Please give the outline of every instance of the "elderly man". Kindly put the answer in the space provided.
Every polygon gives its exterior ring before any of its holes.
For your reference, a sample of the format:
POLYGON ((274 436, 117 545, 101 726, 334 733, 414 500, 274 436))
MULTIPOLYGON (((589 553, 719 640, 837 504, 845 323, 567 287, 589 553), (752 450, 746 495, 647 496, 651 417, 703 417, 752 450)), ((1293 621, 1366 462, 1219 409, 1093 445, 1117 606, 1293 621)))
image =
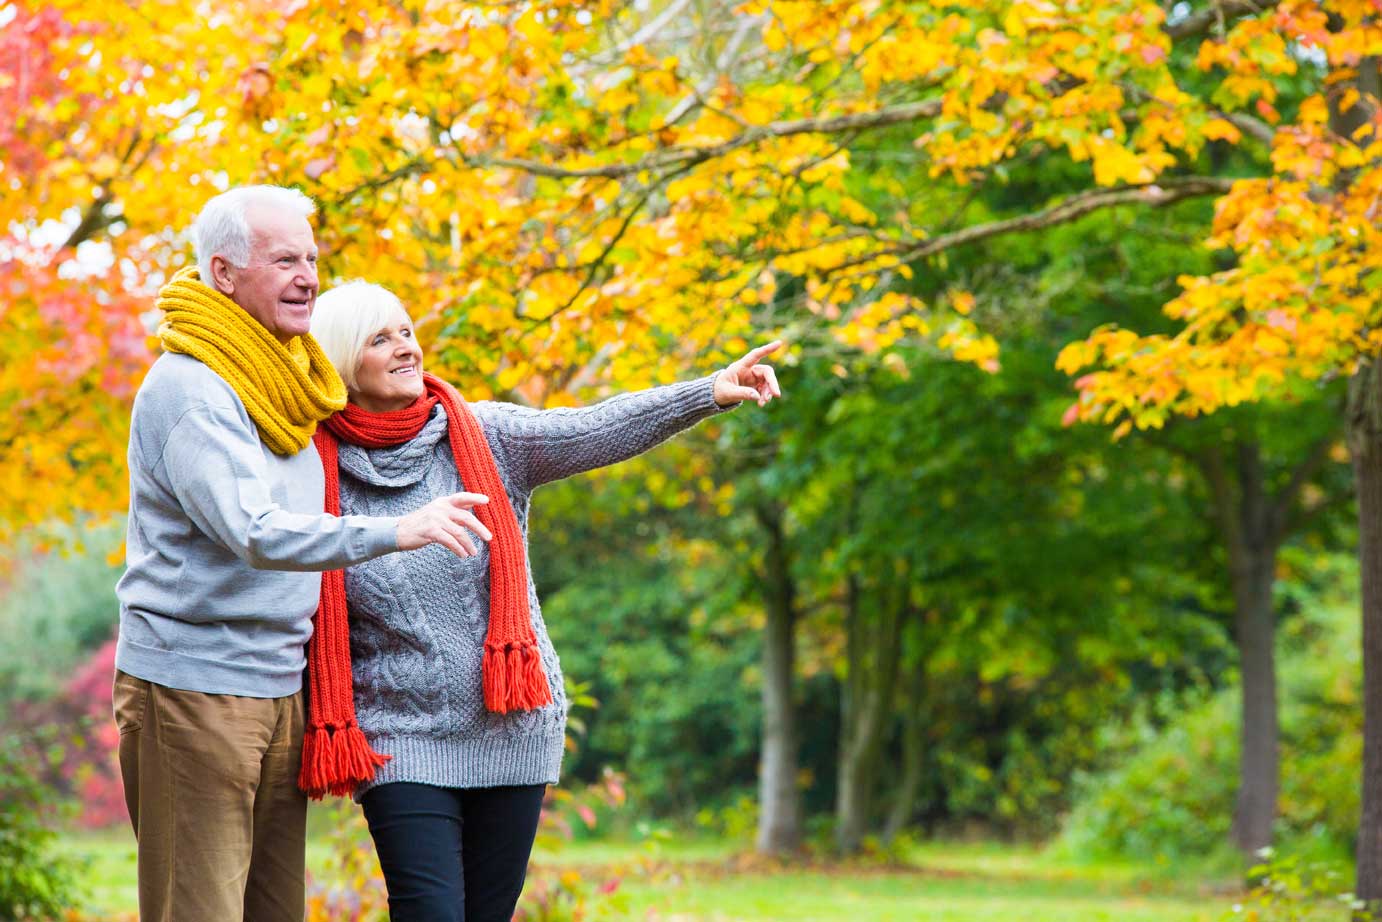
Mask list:
POLYGON ((439 543, 463 557, 475 553, 474 536, 491 537, 469 510, 486 497, 462 492, 445 497, 400 518, 324 515, 324 474, 311 437, 318 423, 345 405, 345 387, 308 332, 318 287, 311 200, 295 190, 257 186, 233 189, 209 201, 192 228, 198 267, 181 271, 160 293, 162 356, 154 363, 135 400, 128 457, 131 481, 127 570, 117 587, 121 605, 114 701, 125 795, 138 842, 140 911, 143 922, 271 922, 303 919, 306 800, 297 785, 304 735, 303 656, 322 587, 319 571, 343 568, 384 554, 439 543))

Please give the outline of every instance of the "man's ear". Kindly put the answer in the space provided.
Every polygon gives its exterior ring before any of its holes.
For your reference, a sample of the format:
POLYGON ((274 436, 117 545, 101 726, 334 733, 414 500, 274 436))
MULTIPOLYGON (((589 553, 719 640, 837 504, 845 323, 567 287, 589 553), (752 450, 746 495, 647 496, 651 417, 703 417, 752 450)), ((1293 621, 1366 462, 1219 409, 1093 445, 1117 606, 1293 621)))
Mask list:
POLYGON ((210 265, 212 278, 203 281, 218 291, 228 296, 234 293, 234 282, 229 273, 230 263, 223 256, 215 255, 211 259, 210 265))

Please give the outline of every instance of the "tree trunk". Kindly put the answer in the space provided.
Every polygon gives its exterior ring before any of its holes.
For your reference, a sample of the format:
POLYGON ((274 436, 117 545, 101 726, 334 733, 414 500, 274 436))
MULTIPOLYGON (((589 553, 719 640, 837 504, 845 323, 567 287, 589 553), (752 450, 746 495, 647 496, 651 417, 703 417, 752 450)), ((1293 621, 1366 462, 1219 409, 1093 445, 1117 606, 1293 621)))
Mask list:
POLYGON ((836 814, 836 847, 842 855, 858 851, 869 824, 878 763, 887 717, 890 713, 900 658, 901 632, 909 588, 904 577, 895 585, 881 588, 890 598, 880 600, 879 611, 871 618, 865 615, 858 577, 851 575, 847 581, 846 625, 847 639, 847 672, 842 691, 842 715, 838 762, 836 814))
POLYGON ((924 660, 917 663, 911 672, 907 697, 903 704, 902 727, 902 761, 901 776, 885 823, 883 837, 885 843, 891 843, 910 823, 914 814, 925 766, 926 723, 922 706, 926 673, 924 660))
POLYGON ((1272 602, 1278 540, 1256 443, 1246 443, 1239 449, 1239 517, 1241 525, 1231 556, 1232 583, 1235 602, 1235 636, 1239 654, 1241 683, 1240 776, 1233 826, 1234 845, 1248 857, 1271 845, 1279 788, 1279 733, 1277 687, 1274 658, 1275 619, 1272 602))
POLYGON ((1279 790, 1279 729, 1274 650, 1275 628, 1273 597, 1276 557, 1287 514, 1300 484, 1313 465, 1313 458, 1300 466, 1280 498, 1269 496, 1258 443, 1250 440, 1236 443, 1235 477, 1230 477, 1222 456, 1216 449, 1196 457, 1210 488, 1213 506, 1229 559, 1230 583, 1234 600, 1234 636, 1240 664, 1240 767, 1232 831, 1233 844, 1249 859, 1271 843, 1279 790))
POLYGON ((755 513, 767 536, 764 585, 767 614, 763 640, 762 719, 762 745, 759 772, 759 820, 755 848, 762 853, 786 853, 799 849, 802 843, 801 803, 797 783, 797 730, 792 691, 794 674, 794 634, 797 617, 795 588, 788 568, 789 562, 780 509, 761 505, 755 513))
POLYGON ((1348 442, 1355 474, 1359 523, 1359 555, 1362 597, 1363 693, 1364 720, 1361 813, 1356 856, 1356 895, 1376 907, 1382 906, 1382 441, 1382 379, 1374 362, 1357 371, 1349 385, 1348 442))
MULTIPOLYGON (((1347 439, 1354 471, 1359 521, 1359 556, 1362 602, 1362 643, 1364 727, 1360 829, 1357 842, 1355 894, 1367 904, 1370 918, 1382 909, 1382 449, 1378 440, 1382 435, 1382 379, 1375 360, 1362 366, 1350 380, 1347 420, 1347 439)), ((1355 129, 1374 116, 1373 105, 1363 100, 1346 111, 1339 108, 1343 92, 1329 96, 1329 127, 1339 137, 1352 139, 1355 129)), ((1359 62, 1355 87, 1368 98, 1376 99, 1382 91, 1378 57, 1368 57, 1359 62)))

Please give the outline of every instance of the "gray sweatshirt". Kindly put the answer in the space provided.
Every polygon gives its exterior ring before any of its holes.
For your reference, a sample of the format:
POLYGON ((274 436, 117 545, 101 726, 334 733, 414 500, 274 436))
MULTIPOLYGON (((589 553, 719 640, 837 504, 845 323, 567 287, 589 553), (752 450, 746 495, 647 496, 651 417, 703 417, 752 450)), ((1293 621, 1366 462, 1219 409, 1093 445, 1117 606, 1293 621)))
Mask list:
MULTIPOLYGON (((537 710, 500 715, 484 710, 480 666, 489 613, 489 546, 479 541, 480 554, 462 560, 436 545, 411 554, 382 557, 350 567, 345 572, 357 717, 373 748, 393 757, 356 795, 357 799, 374 785, 404 781, 459 788, 557 783, 561 763, 567 706, 560 665, 544 625, 529 565, 528 584, 530 614, 554 703, 537 710)), ((720 410, 713 400, 713 376, 699 380, 618 396, 588 408, 538 411, 503 403, 481 402, 470 404, 486 437, 526 543, 531 491, 542 484, 635 456, 720 410)), ((375 450, 342 444, 339 455, 342 512, 387 516, 468 487, 460 480, 450 448, 445 412, 439 405, 419 435, 403 445, 375 450)))
POLYGON ((324 513, 324 479, 319 456, 313 444, 294 456, 278 456, 264 446, 242 402, 226 381, 198 360, 179 354, 164 354, 153 364, 134 401, 128 457, 131 493, 127 537, 127 569, 116 587, 121 609, 116 668, 164 686, 207 693, 260 697, 290 696, 301 688, 304 654, 320 592, 320 570, 336 569, 397 550, 397 517, 330 516, 324 513))

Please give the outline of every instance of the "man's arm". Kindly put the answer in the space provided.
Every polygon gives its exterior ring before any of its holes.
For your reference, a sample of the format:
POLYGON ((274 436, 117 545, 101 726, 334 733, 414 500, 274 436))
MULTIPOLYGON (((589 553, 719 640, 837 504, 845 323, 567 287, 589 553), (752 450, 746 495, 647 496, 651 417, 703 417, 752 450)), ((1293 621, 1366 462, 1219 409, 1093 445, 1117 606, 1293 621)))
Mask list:
POLYGON ((199 529, 253 567, 261 569, 315 571, 341 568, 388 553, 440 542, 462 557, 476 552, 466 527, 488 540, 489 534, 468 509, 487 500, 477 494, 459 494, 442 498, 403 518, 294 513, 285 509, 270 496, 268 470, 259 441, 234 411, 206 405, 187 410, 170 431, 161 458, 170 487, 188 517, 199 529))

